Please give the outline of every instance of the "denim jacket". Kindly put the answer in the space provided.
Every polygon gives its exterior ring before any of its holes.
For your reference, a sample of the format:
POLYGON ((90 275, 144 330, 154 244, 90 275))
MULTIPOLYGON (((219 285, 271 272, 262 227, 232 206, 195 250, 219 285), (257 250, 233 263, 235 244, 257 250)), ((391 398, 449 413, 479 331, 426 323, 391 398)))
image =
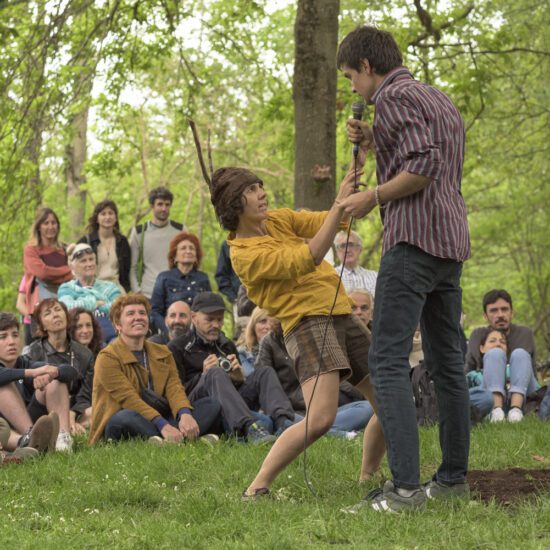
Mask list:
POLYGON ((193 269, 188 274, 184 274, 176 267, 167 271, 161 272, 157 277, 151 298, 153 324, 156 329, 165 330, 164 317, 169 306, 176 301, 184 301, 190 305, 197 294, 206 291, 211 291, 211 286, 207 275, 203 272, 193 269))

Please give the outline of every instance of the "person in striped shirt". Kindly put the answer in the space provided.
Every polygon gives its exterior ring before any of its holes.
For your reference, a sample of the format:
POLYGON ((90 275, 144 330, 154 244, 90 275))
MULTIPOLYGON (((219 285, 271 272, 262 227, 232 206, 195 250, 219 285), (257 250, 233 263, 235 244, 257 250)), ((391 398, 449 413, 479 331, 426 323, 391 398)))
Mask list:
POLYGON ((339 275, 342 271, 342 282, 346 291, 348 294, 357 289, 365 289, 374 297, 377 273, 376 271, 368 270, 359 265, 359 259, 362 249, 362 240, 358 233, 351 230, 348 243, 347 241, 347 231, 341 231, 335 236, 334 244, 336 252, 341 264, 335 268, 339 275))
POLYGON ((377 187, 350 195, 343 203, 346 212, 361 219, 378 206, 384 225, 382 257, 377 279, 371 347, 368 360, 379 405, 392 479, 361 504, 378 510, 391 511, 424 507, 427 498, 455 496, 468 497, 469 489, 465 480, 469 451, 469 400, 460 344, 461 282, 462 263, 471 255, 465 204, 461 192, 465 131, 460 113, 450 99, 440 90, 415 80, 403 63, 401 52, 391 33, 364 25, 349 33, 339 46, 337 65, 351 82, 352 90, 375 108, 372 128, 364 122, 350 118, 347 128, 350 141, 360 144, 359 164, 364 163, 367 152, 373 150, 376 157, 377 187), (435 385, 439 406, 439 422, 442 462, 431 481, 420 485, 419 446, 414 403, 411 395, 409 355, 417 322, 420 322, 425 360, 435 385))

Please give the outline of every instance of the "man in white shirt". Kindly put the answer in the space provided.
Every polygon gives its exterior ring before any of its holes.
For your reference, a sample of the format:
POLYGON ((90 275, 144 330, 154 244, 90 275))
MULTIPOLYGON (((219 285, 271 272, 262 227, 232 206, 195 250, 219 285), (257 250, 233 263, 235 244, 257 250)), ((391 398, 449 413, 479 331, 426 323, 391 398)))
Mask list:
POLYGON ((359 260, 362 249, 362 241, 359 235, 355 231, 351 231, 346 252, 346 246, 347 232, 341 231, 336 236, 334 242, 337 255, 341 263, 336 269, 339 274, 343 269, 342 278, 342 282, 346 291, 348 294, 355 289, 365 289, 374 297, 375 291, 377 272, 365 269, 359 265, 359 260))

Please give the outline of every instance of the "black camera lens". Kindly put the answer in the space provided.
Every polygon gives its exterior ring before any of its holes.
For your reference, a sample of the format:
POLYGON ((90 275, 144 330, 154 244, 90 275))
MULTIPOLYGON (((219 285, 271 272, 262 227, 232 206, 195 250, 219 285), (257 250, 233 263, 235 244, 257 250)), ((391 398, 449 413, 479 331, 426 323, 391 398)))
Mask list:
POLYGON ((226 372, 230 372, 232 370, 232 366, 230 361, 226 358, 221 357, 218 361, 219 366, 226 372))

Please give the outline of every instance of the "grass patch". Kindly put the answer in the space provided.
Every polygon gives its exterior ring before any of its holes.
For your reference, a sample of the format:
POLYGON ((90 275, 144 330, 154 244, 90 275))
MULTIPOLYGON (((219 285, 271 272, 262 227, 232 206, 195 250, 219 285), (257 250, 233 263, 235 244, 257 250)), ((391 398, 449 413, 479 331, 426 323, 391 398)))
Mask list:
MULTIPOLYGON (((254 504, 241 504, 240 494, 255 474, 267 449, 227 442, 212 448, 201 443, 159 448, 140 442, 98 446, 90 450, 81 439, 71 456, 56 454, 26 465, 0 467, 0 547, 33 548, 184 548, 289 549, 326 548, 481 548, 485 549, 520 548, 548 548, 550 544, 550 496, 547 492, 528 502, 507 508, 476 502, 448 504, 431 503, 425 513, 387 516, 368 511, 358 516, 343 515, 339 509, 357 501, 377 484, 359 486, 356 481, 361 461, 361 440, 347 441, 325 437, 308 451, 308 471, 319 497, 314 497, 305 486, 301 460, 291 465, 279 478, 273 488, 274 499, 254 504)), ((550 424, 527 417, 521 424, 483 425, 472 431, 470 469, 550 468, 550 424)), ((422 477, 427 479, 434 473, 439 460, 437 429, 421 429, 422 477)), ((386 465, 382 476, 390 477, 386 465)))

